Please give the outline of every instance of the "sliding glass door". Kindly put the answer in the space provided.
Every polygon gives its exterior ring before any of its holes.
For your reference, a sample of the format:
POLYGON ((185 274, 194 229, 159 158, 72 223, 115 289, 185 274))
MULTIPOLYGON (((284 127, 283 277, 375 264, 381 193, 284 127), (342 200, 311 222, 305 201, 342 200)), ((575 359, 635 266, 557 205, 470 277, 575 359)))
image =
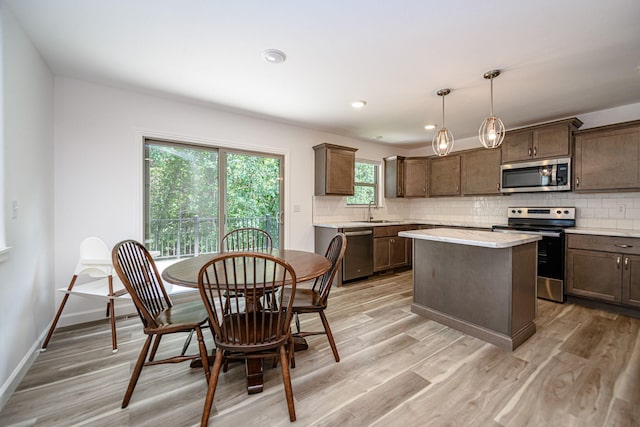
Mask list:
POLYGON ((280 247, 284 231, 282 222, 283 190, 283 157, 263 153, 235 151, 214 147, 206 147, 146 139, 144 149, 144 201, 145 245, 159 259, 177 258, 219 251, 220 240, 227 231, 243 227, 254 227, 264 229, 272 235, 274 247, 280 247))
POLYGON ((259 228, 266 231, 272 236, 274 248, 279 248, 282 240, 283 184, 283 162, 281 156, 273 156, 257 153, 235 152, 223 150, 221 155, 222 169, 226 172, 220 176, 223 183, 224 229, 225 233, 238 228, 248 227, 259 228))

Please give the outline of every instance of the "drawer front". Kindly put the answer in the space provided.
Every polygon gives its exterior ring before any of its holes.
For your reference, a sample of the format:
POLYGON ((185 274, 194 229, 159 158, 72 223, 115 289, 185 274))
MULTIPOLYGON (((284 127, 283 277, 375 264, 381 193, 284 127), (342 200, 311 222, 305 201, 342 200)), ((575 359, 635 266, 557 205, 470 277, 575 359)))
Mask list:
POLYGON ((567 247, 573 249, 580 249, 619 253, 624 254, 636 255, 640 254, 640 239, 623 237, 573 234, 567 234, 567 247))
POLYGON ((397 236, 399 232, 404 231, 417 229, 419 227, 414 224, 408 225, 400 225, 380 226, 374 227, 373 232, 373 238, 382 237, 393 237, 397 236))
POLYGON ((373 236, 374 238, 383 237, 389 237, 395 235, 397 235, 397 230, 394 235, 394 227, 390 226, 378 226, 373 228, 373 236))

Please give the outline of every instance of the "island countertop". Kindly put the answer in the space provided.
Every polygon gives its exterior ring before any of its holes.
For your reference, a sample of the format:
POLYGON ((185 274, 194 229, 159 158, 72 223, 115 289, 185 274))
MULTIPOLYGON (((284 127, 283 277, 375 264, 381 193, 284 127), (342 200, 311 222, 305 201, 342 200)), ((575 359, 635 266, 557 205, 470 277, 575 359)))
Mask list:
POLYGON ((417 239, 482 247, 491 248, 507 248, 541 240, 541 236, 522 234, 493 232, 488 231, 442 228, 434 229, 412 230, 399 232, 397 236, 417 239))

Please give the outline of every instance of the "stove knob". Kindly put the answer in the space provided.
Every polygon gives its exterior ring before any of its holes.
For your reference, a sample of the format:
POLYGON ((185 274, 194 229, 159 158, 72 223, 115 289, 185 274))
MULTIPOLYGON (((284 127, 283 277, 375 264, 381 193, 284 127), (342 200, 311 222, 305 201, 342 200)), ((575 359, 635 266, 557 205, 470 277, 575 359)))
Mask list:
POLYGON ((522 213, 522 210, 518 209, 517 213, 518 211, 518 214, 520 214, 522 213))
POLYGON ((565 209, 564 214, 568 215, 570 213, 568 212, 570 211, 566 210, 565 209))
POLYGON ((514 214, 517 212, 515 211, 517 210, 513 209, 510 211, 514 214))
MULTIPOLYGON (((562 211, 561 210, 557 210, 556 212, 558 215, 562 214, 562 211)), ((566 214, 566 211, 565 212, 566 214)))

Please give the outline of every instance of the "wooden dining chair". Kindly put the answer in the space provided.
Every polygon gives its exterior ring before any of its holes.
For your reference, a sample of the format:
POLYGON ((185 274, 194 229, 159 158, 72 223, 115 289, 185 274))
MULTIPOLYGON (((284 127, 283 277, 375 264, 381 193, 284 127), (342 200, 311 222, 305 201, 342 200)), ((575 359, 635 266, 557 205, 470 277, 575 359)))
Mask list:
POLYGON ((229 232, 222 238, 221 245, 221 249, 223 252, 232 251, 267 251, 272 249, 273 242, 270 234, 264 230, 256 228, 240 228, 229 232))
MULTIPOLYGON (((267 252, 272 249, 272 238, 269 233, 262 229, 246 227, 247 228, 238 228, 227 233, 221 240, 221 252, 242 251, 256 251, 267 252)), ((227 363, 225 363, 224 369, 225 373, 227 369, 227 363)))
POLYGON ((201 423, 202 427, 207 425, 222 365, 226 358, 251 359, 280 359, 282 375, 290 420, 295 421, 295 412, 289 367, 289 353, 286 347, 293 345, 290 327, 292 316, 292 300, 285 301, 283 297, 285 288, 289 295, 295 295, 296 283, 296 273, 286 261, 269 254, 253 252, 231 252, 221 254, 206 263, 199 272, 198 281, 200 294, 207 311, 216 346, 215 359, 206 397, 201 423), (271 300, 264 304, 265 295, 271 300), (224 308, 230 299, 230 307, 224 308))
MULTIPOLYGON (((326 251, 325 256, 331 263, 330 269, 323 275, 315 279, 311 288, 298 287, 293 298, 293 310, 297 332, 293 333, 293 338, 298 337, 302 338, 312 335, 326 335, 337 363, 341 360, 330 328, 329 323, 324 311, 327 307, 329 294, 336 274, 340 266, 346 249, 347 241, 346 236, 342 233, 338 233, 330 242, 326 251), (307 332, 301 331, 299 314, 316 313, 320 316, 324 330, 307 332)), ((292 367, 295 367, 295 360, 292 346, 290 349, 291 354, 290 356, 292 367)), ((284 298, 291 298, 288 294, 284 298)))
POLYGON ((117 273, 131 297, 135 305, 143 325, 144 332, 147 336, 139 355, 122 403, 122 408, 127 407, 140 375, 141 371, 144 366, 166 363, 173 363, 200 358, 207 381, 209 381, 210 373, 207 351, 204 341, 202 329, 208 322, 208 316, 205 309, 199 301, 177 305, 173 304, 166 291, 155 264, 149 253, 142 244, 133 240, 125 240, 115 245, 112 251, 112 262, 117 273), (166 334, 189 332, 195 330, 199 346, 199 354, 191 355, 179 355, 159 360, 154 360, 162 336, 166 334), (149 355, 149 350, 154 337, 153 347, 149 355))

